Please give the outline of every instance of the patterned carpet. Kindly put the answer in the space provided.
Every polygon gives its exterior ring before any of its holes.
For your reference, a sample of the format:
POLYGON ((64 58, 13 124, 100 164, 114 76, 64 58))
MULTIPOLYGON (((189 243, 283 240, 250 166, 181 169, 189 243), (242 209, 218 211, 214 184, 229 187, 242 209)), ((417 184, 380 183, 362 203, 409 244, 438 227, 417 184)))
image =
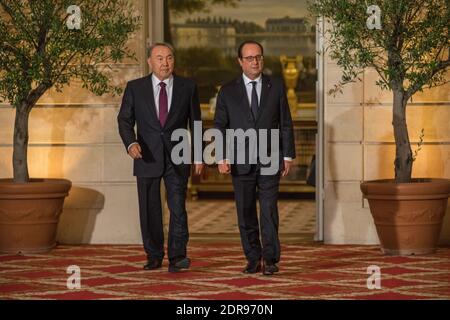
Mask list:
MULTIPOLYGON (((233 200, 200 200, 196 201, 188 201, 186 206, 188 214, 189 224, 189 229, 191 233, 224 234, 234 234, 238 233, 236 208, 233 200)), ((287 234, 304 233, 315 233, 315 202, 312 200, 291 201, 285 200, 280 200, 278 206, 280 223, 279 232, 287 234)), ((165 218, 166 227, 168 224, 168 214, 165 218)))
POLYGON ((163 269, 156 271, 144 271, 142 267, 145 258, 141 246, 117 245, 59 246, 49 254, 20 256, 16 255, 0 255, 0 299, 174 299, 179 300, 216 299, 233 300, 250 299, 446 299, 450 299, 450 248, 440 248, 436 254, 425 256, 394 257, 382 255, 377 246, 334 246, 283 241, 280 273, 270 277, 259 274, 245 275, 241 271, 245 263, 237 237, 219 241, 212 238, 208 241, 192 240, 189 245, 189 254, 193 261, 190 271, 175 274, 167 272, 167 262, 164 260, 163 269), (380 266, 381 273, 381 289, 367 289, 367 268, 372 265, 380 266), (67 268, 72 265, 80 266, 81 273, 81 288, 69 290, 66 285, 68 277, 67 268))

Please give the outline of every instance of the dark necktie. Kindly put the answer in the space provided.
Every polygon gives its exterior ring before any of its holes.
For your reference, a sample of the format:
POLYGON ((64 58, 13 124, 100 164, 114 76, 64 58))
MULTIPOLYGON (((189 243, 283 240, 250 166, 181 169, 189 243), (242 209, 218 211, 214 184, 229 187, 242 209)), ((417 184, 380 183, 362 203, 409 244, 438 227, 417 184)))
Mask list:
POLYGON ((257 81, 251 81, 252 87, 253 85, 252 91, 251 106, 251 110, 255 120, 257 119, 258 109, 258 98, 256 88, 257 81))
POLYGON ((167 119, 168 111, 168 98, 166 90, 166 85, 163 81, 159 83, 160 88, 159 97, 159 120, 161 124, 163 127, 167 119))

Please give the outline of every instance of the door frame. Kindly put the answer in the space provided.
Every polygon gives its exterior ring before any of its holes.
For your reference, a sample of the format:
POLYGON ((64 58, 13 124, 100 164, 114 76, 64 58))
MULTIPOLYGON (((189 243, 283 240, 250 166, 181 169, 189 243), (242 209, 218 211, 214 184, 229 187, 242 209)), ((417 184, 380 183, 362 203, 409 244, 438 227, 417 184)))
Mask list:
POLYGON ((325 199, 324 184, 325 142, 325 92, 324 94, 325 86, 324 80, 325 78, 325 63, 324 44, 325 40, 322 31, 325 27, 325 23, 323 18, 318 18, 316 22, 316 68, 317 72, 316 89, 316 119, 317 123, 316 146, 316 192, 315 196, 316 204, 316 230, 314 240, 317 241, 324 241, 324 203, 325 199))

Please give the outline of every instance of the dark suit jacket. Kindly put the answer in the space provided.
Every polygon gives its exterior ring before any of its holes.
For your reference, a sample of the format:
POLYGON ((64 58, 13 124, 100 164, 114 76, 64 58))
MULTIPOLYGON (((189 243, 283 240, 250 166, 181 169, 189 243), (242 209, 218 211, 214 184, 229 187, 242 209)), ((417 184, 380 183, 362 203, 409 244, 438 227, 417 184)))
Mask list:
MULTIPOLYGON (((157 177, 162 176, 164 170, 165 156, 170 155, 173 147, 179 142, 171 140, 172 132, 179 128, 187 128, 189 122, 192 138, 193 122, 202 120, 196 84, 191 80, 174 75, 173 84, 172 99, 167 120, 162 128, 157 115, 155 103, 151 75, 145 77, 133 80, 127 83, 118 117, 119 132, 126 149, 132 142, 138 142, 142 149, 142 159, 134 160, 134 175, 140 177, 157 177), (134 129, 135 123, 137 128, 137 136, 134 129)), ((188 177, 190 173, 190 164, 174 165, 175 170, 184 177, 188 177)), ((191 160, 193 153, 191 151, 191 160)))
MULTIPOLYGON (((288 157, 295 158, 295 149, 293 127, 292 120, 283 81, 280 79, 273 78, 263 75, 260 103, 257 118, 254 120, 249 104, 244 81, 241 74, 238 78, 222 86, 218 94, 214 122, 217 129, 221 130, 223 135, 225 136, 226 129, 243 129, 244 131, 251 128, 256 129, 279 129, 280 139, 279 143, 280 147, 279 154, 280 170, 284 168, 284 157, 288 157)), ((231 171, 232 175, 239 175, 248 174, 251 168, 251 163, 231 165, 231 171)), ((268 136, 267 143, 270 155, 270 130, 268 136)), ((245 145, 247 155, 249 151, 247 145, 245 145)), ((237 149, 235 146, 235 162, 236 164, 236 153, 237 149)))

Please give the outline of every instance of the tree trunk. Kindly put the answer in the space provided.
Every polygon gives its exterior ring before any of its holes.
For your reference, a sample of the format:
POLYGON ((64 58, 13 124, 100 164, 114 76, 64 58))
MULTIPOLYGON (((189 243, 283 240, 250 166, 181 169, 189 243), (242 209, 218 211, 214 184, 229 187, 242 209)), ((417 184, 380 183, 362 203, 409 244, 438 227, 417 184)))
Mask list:
POLYGON ((41 96, 53 85, 48 81, 45 83, 41 83, 27 95, 27 97, 22 100, 19 106, 16 106, 16 113, 13 142, 13 172, 14 182, 24 183, 29 181, 29 177, 27 161, 27 155, 29 135, 28 126, 29 115, 32 109, 41 96))
POLYGON ((13 143, 13 172, 14 182, 23 183, 28 182, 29 178, 28 168, 27 163, 27 152, 29 135, 28 132, 28 128, 29 110, 25 101, 20 106, 16 108, 16 112, 13 143))
POLYGON ((405 183, 411 181, 413 159, 406 121, 406 110, 407 98, 405 92, 401 89, 393 89, 393 124, 396 147, 395 170, 395 181, 398 183, 405 183))

